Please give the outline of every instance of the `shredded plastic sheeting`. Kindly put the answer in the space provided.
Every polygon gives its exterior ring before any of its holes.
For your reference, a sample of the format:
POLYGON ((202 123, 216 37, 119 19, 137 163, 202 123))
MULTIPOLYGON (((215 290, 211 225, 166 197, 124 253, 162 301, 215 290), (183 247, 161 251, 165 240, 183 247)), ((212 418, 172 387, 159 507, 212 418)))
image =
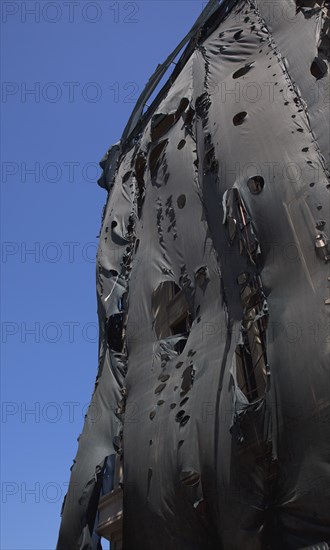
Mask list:
POLYGON ((72 470, 69 490, 64 506, 57 550, 91 550, 92 536, 106 457, 120 452, 124 462, 124 550, 219 550, 296 550, 304 548, 326 548, 330 540, 329 427, 329 173, 329 10, 326 2, 281 0, 277 2, 259 1, 210 3, 206 14, 188 37, 190 41, 171 78, 144 116, 141 111, 160 74, 150 80, 120 142, 111 148, 101 163, 104 171, 100 184, 109 191, 102 224, 97 262, 98 309, 100 325, 99 367, 96 384, 72 470), (188 333, 158 338, 153 297, 161 283, 173 282, 185 295, 190 322, 188 333))

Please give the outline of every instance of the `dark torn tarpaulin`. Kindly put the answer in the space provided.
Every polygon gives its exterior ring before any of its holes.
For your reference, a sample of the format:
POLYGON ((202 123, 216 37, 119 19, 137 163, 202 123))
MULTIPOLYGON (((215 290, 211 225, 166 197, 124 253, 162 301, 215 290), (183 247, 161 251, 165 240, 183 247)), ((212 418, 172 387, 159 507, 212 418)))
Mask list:
POLYGON ((97 259, 97 283, 100 330, 99 363, 96 384, 71 473, 70 485, 63 510, 57 550, 91 550, 92 533, 106 458, 120 452, 124 458, 124 550, 220 550, 296 550, 330 541, 329 456, 329 347, 330 308, 329 287, 329 14, 327 2, 281 0, 277 2, 258 0, 249 2, 210 2, 196 25, 150 80, 135 109, 120 141, 109 150, 101 164, 104 170, 100 184, 108 190, 97 259), (161 311, 153 303, 164 283, 175 283, 174 290, 184 295, 187 309, 186 322, 170 335, 162 332, 161 311), (188 41, 171 77, 144 115, 143 106, 169 65, 188 41))

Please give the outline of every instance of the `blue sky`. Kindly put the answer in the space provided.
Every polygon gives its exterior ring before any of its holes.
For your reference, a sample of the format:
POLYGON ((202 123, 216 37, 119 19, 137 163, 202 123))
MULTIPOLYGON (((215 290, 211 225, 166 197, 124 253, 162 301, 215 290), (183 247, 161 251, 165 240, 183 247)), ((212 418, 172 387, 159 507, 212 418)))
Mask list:
POLYGON ((1 101, 2 121, 1 158, 1 261, 2 283, 1 310, 1 390, 2 394, 1 429, 2 434, 1 457, 1 550, 50 550, 56 547, 60 510, 84 417, 93 388, 97 364, 97 329, 95 275, 95 256, 102 209, 107 194, 95 184, 99 175, 98 162, 110 145, 119 139, 136 99, 158 63, 162 62, 190 28, 206 4, 200 0, 82 1, 1 1, 2 45, 1 101))

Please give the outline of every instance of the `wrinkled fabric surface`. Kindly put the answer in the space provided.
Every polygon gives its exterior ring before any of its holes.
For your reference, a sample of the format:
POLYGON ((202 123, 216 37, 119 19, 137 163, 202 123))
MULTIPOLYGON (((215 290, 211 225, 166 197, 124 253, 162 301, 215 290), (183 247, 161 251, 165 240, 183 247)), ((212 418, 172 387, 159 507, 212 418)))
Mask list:
POLYGON ((329 259, 329 13, 325 2, 255 0, 223 3, 213 9, 202 27, 197 27, 169 83, 146 112, 104 158, 102 184, 108 191, 97 257, 97 283, 100 330, 99 366, 96 384, 72 470, 69 490, 64 505, 57 550, 91 550, 91 536, 106 457, 118 451, 112 439, 122 442, 124 461, 124 550, 242 550, 296 550, 330 541, 329 456, 329 259), (174 282, 185 294, 192 323, 183 352, 177 351, 173 337, 157 340, 151 296, 162 282, 174 282), (258 391, 251 400, 239 379, 239 362, 250 361, 257 354, 264 371, 258 391))

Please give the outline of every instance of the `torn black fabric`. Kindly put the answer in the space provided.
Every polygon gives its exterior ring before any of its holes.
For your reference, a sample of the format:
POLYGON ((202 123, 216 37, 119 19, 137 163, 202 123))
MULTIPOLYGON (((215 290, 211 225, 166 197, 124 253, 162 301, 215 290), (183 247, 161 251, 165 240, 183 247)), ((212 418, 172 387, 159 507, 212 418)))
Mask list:
POLYGON ((329 12, 327 2, 210 1, 201 19, 149 81, 119 141, 104 158, 101 183, 108 191, 97 257, 97 285, 100 332, 98 377, 72 469, 69 490, 64 504, 57 550, 89 550, 97 504, 96 492, 106 458, 119 453, 123 470, 123 549, 128 550, 241 550, 299 550, 305 548, 327 548, 330 541, 329 426, 329 208, 329 144, 328 55, 329 12), (189 41, 170 79, 143 115, 144 104, 165 70, 189 37, 189 41))

